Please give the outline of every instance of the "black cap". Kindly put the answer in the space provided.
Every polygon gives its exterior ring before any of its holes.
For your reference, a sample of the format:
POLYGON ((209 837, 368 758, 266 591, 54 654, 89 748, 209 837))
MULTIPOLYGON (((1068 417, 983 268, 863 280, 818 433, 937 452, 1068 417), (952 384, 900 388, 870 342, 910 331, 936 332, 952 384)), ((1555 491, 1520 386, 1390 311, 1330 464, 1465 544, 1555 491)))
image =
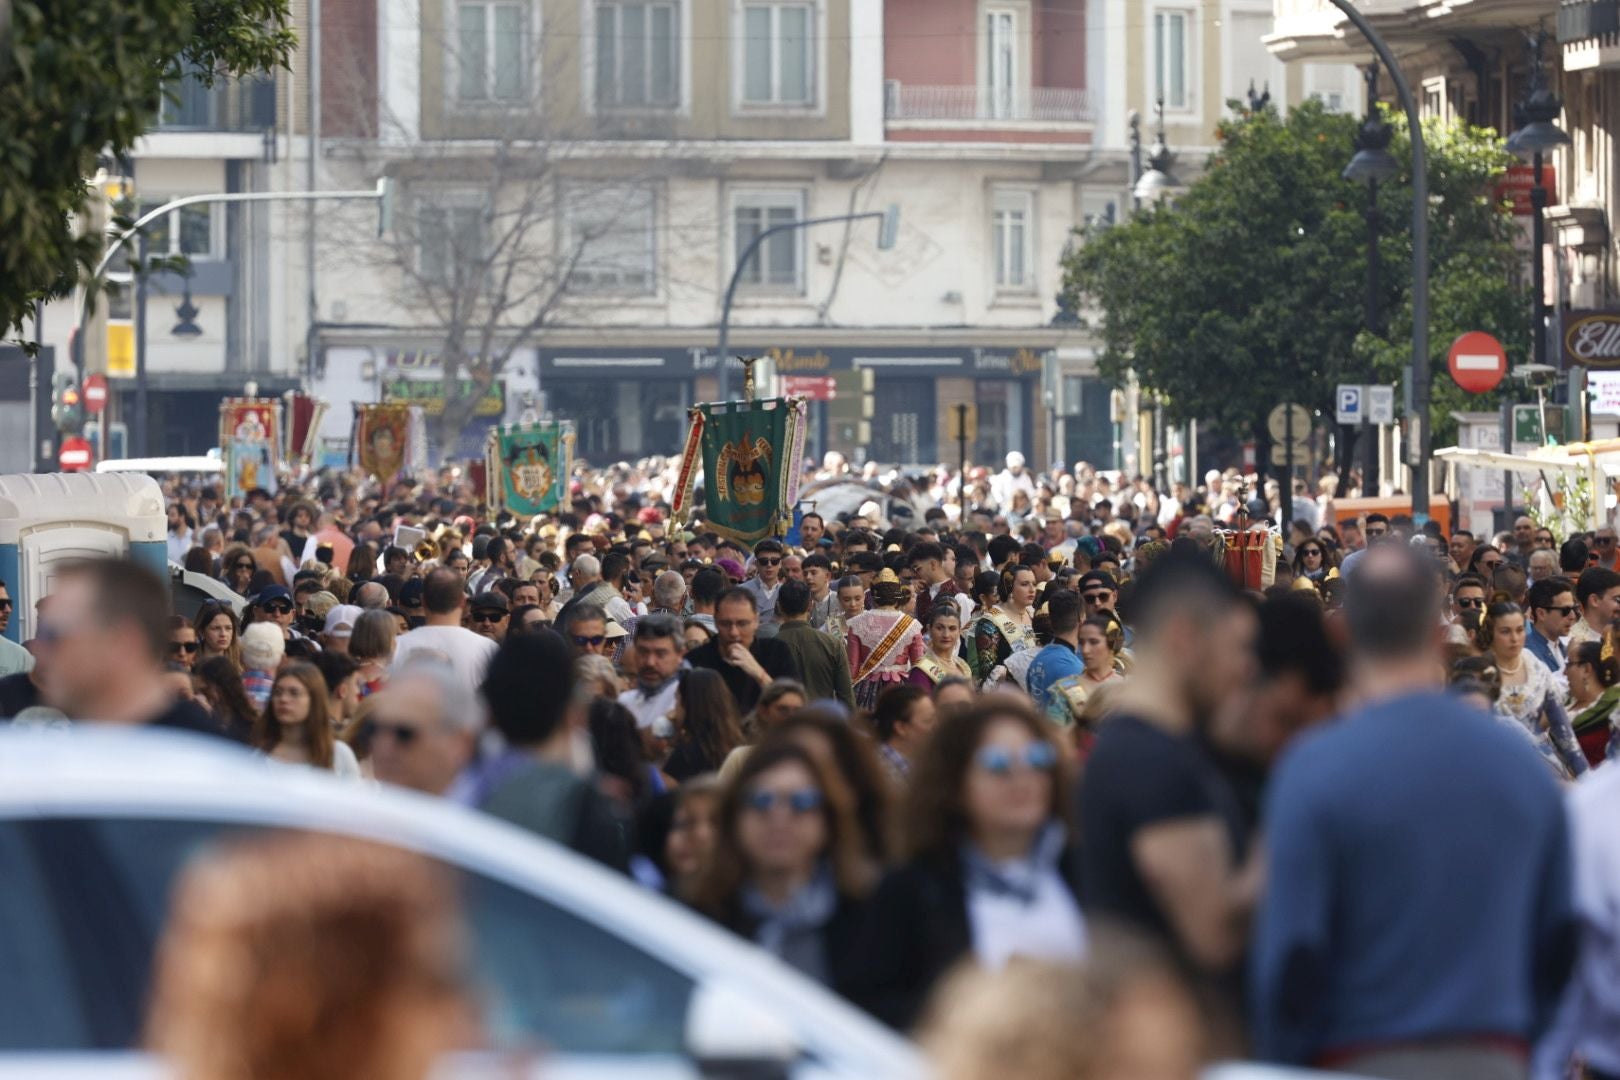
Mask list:
POLYGON ((506 612, 510 610, 510 606, 506 596, 498 591, 492 589, 483 591, 473 597, 470 606, 472 610, 495 610, 506 612))

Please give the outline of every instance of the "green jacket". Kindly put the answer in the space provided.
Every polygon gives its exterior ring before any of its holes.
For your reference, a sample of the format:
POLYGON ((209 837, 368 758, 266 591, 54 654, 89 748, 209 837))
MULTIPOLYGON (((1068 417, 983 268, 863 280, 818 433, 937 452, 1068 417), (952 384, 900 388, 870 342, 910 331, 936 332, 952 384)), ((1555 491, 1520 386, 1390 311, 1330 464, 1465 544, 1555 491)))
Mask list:
POLYGON ((787 646, 797 661, 810 700, 833 699, 842 702, 852 710, 855 706, 847 650, 834 637, 814 628, 806 621, 783 622, 778 628, 776 639, 787 646))

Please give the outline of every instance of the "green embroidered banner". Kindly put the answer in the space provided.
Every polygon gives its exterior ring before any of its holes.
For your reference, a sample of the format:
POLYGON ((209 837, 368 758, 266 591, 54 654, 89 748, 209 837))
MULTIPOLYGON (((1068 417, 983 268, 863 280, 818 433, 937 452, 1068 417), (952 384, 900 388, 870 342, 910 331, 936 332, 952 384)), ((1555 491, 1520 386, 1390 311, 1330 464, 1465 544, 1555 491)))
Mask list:
POLYGON ((718 534, 748 543, 785 532, 784 511, 792 507, 798 480, 796 441, 802 437, 802 404, 796 399, 768 399, 751 403, 735 402, 697 405, 693 424, 700 429, 706 502, 705 521, 718 534))
POLYGON ((486 452, 489 501, 492 507, 504 509, 519 517, 555 512, 567 499, 574 438, 573 423, 564 421, 529 424, 491 430, 486 452))

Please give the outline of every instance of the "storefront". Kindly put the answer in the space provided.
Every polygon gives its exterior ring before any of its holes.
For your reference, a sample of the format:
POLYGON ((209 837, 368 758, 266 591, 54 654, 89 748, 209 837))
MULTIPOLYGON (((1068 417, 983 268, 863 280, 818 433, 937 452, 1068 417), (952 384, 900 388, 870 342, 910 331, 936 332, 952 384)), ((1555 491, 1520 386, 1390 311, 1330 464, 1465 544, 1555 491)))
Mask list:
MULTIPOLYGON (((1037 412, 1044 350, 1035 348, 818 346, 793 344, 761 349, 760 394, 776 393, 781 377, 829 375, 858 369, 873 372, 870 442, 839 441, 827 423, 828 403, 811 402, 809 453, 837 449, 856 461, 915 464, 955 461, 958 452, 948 433, 949 411, 962 402, 975 406, 977 434, 969 454, 975 461, 995 462, 1011 448, 1033 455, 1043 444, 1037 412)), ((677 452, 685 431, 687 407, 697 400, 711 400, 719 393, 713 350, 695 346, 660 348, 579 347, 539 349, 539 372, 544 408, 579 425, 578 456, 587 461, 627 460, 677 452)), ((741 393, 741 370, 730 378, 731 393, 741 393)))

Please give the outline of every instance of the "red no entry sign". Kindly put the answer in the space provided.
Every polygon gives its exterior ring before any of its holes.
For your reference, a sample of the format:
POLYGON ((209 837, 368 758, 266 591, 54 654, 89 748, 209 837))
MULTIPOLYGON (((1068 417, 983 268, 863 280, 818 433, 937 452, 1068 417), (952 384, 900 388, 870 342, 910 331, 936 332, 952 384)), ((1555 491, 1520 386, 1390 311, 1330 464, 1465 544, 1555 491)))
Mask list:
POLYGON ((83 386, 83 401, 86 411, 91 415, 96 415, 102 412, 106 406, 108 395, 108 383, 105 376, 99 373, 88 376, 85 380, 83 386))
POLYGON ((59 465, 65 472, 87 471, 91 467, 92 449, 90 443, 81 437, 71 436, 63 439, 59 452, 59 465))
POLYGON ((1463 334, 1454 341, 1448 353, 1448 367, 1453 378, 1462 390, 1472 393, 1483 393, 1492 390, 1502 381, 1508 370, 1506 353, 1501 343, 1489 333, 1475 331, 1463 334))

